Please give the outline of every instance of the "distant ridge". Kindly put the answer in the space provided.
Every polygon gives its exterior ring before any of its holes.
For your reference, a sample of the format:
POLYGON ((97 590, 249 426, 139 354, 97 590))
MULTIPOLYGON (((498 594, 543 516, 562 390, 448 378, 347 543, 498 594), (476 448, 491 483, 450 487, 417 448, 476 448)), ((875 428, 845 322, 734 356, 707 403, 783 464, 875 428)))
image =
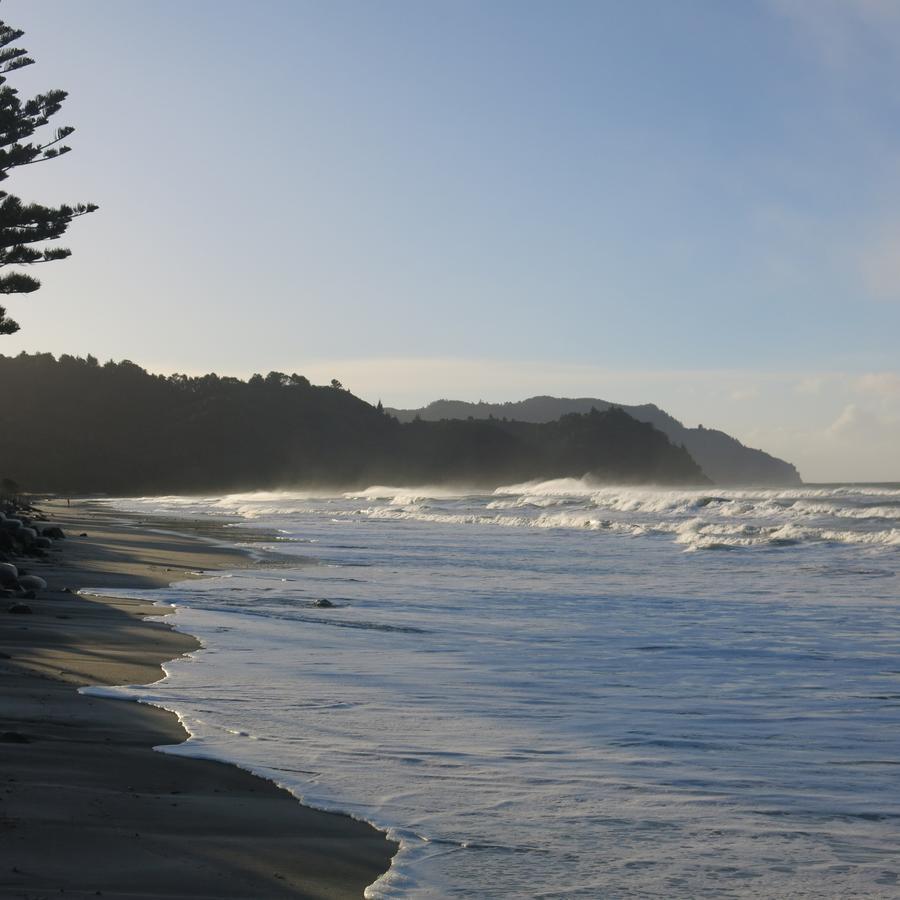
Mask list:
POLYGON ((688 429, 679 421, 653 404, 631 406, 613 403, 597 398, 559 398, 548 396, 536 396, 522 401, 501 403, 470 402, 441 399, 419 409, 388 409, 384 410, 402 421, 412 421, 417 416, 423 420, 505 418, 520 421, 538 423, 553 421, 568 413, 585 413, 594 408, 601 412, 617 406, 637 420, 651 424, 667 435, 673 444, 683 444, 708 477, 718 485, 790 486, 803 484, 799 474, 793 465, 761 450, 747 447, 731 436, 721 431, 702 427, 688 429))

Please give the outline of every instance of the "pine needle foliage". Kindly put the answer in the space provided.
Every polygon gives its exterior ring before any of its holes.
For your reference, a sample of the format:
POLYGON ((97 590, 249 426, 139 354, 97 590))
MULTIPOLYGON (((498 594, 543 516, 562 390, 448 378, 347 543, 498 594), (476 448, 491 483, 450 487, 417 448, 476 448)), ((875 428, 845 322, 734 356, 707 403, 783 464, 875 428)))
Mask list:
MULTIPOLYGON (((50 161, 71 151, 64 142, 74 131, 72 125, 51 129, 39 134, 61 108, 68 94, 62 90, 52 90, 23 101, 16 90, 7 83, 9 74, 34 63, 25 50, 14 45, 25 33, 0 21, 0 181, 6 180, 14 168, 50 161)), ((97 206, 89 203, 51 207, 36 203, 25 203, 18 197, 0 189, 0 268, 38 264, 66 258, 72 253, 69 249, 57 246, 43 246, 44 242, 57 240, 63 236, 73 219, 97 210, 97 206)), ((0 294, 30 293, 40 288, 40 280, 22 271, 0 272, 0 294)), ((4 308, 0 305, 0 334, 12 334, 19 330, 18 324, 7 316, 4 308)))

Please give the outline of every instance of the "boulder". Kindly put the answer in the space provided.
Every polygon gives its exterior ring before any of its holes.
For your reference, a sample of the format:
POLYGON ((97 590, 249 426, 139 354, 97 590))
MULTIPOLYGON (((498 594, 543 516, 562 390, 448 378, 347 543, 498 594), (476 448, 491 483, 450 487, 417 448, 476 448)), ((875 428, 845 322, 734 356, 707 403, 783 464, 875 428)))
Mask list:
POLYGON ((47 587, 47 582, 41 577, 34 575, 24 575, 19 577, 19 583, 23 590, 45 590, 47 587))
POLYGON ((314 606, 321 608, 333 608, 334 604, 330 601, 326 599, 322 598, 323 599, 318 599, 314 602, 314 606))
POLYGON ((54 539, 65 539, 65 534, 62 528, 55 525, 50 526, 47 526, 41 529, 41 533, 43 537, 54 539))
POLYGON ((23 603, 15 603, 8 607, 8 612, 14 614, 32 614, 32 608, 23 603))

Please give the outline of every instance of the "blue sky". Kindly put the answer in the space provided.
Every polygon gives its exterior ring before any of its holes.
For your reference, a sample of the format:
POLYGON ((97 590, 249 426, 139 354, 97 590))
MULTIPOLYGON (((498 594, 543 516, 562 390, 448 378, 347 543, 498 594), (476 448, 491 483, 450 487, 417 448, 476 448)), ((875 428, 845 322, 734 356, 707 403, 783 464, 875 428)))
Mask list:
POLYGON ((38 63, 12 78, 23 93, 61 85, 72 95, 57 121, 77 125, 69 157, 13 176, 4 187, 31 200, 95 200, 103 209, 72 227, 72 259, 43 268, 44 289, 6 304, 23 329, 0 344, 0 352, 52 351, 131 359, 155 371, 299 371, 323 382, 337 376, 359 395, 391 405, 419 404, 441 396, 505 401, 537 393, 594 395, 624 402, 656 402, 689 424, 717 425, 796 462, 807 479, 900 479, 900 94, 900 5, 888 0, 821 0, 565 2, 335 2, 199 0, 3 0, 2 18, 28 32, 23 42, 38 63))

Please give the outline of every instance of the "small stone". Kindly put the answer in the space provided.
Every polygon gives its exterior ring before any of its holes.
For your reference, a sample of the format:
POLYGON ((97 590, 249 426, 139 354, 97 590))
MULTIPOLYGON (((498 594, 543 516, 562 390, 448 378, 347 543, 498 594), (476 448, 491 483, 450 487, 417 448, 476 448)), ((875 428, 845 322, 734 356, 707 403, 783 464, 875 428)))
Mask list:
POLYGON ((22 588, 26 590, 43 590, 47 589, 47 581, 39 576, 19 573, 19 583, 22 588))

